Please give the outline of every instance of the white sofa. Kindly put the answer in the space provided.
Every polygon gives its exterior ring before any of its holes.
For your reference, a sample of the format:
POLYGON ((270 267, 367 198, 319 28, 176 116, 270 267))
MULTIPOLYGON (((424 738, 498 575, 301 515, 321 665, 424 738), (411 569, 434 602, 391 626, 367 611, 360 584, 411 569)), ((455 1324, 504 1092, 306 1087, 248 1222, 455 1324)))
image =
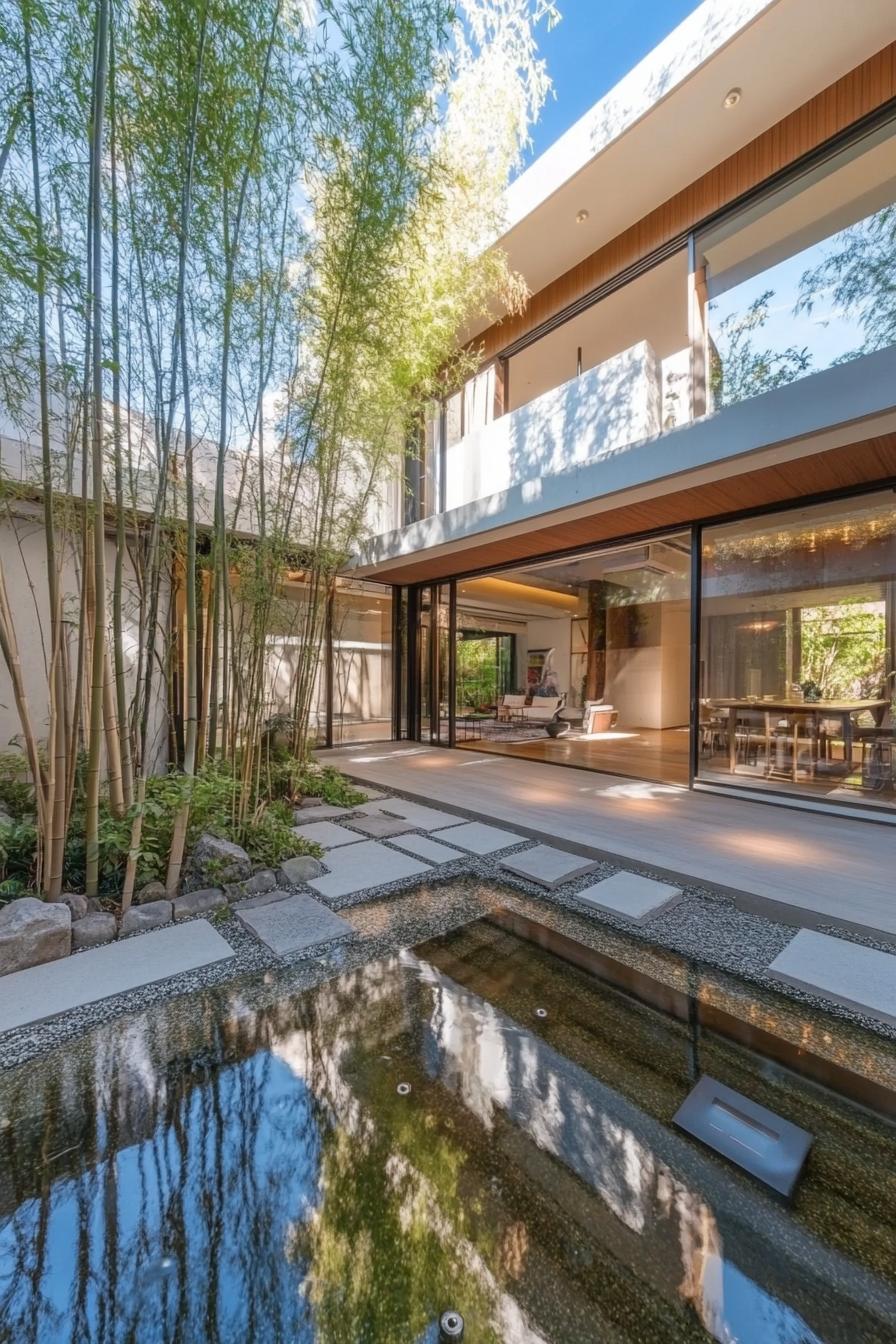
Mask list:
POLYGON ((563 697, 534 697, 531 704, 526 704, 528 696, 508 694, 503 696, 498 720, 509 721, 514 718, 525 722, 544 723, 551 721, 563 702, 563 697))

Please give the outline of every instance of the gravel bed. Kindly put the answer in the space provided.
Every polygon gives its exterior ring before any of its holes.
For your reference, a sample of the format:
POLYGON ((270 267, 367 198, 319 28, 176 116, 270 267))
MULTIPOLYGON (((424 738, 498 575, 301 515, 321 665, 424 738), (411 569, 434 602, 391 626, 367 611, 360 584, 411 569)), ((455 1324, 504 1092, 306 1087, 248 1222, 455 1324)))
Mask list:
MULTIPOLYGON (((730 895, 705 886, 681 882, 682 899, 641 926, 577 900, 577 893, 623 868, 668 883, 669 875, 638 865, 599 861, 592 871, 552 890, 501 869, 501 861, 551 839, 525 839, 488 857, 465 854, 424 874, 373 886, 349 896, 326 899, 305 883, 286 888, 309 895, 348 917, 357 932, 355 938, 322 944, 285 959, 275 956, 229 911, 212 923, 234 950, 234 958, 84 1006, 62 1017, 10 1031, 0 1041, 0 1071, 13 1068, 118 1017, 137 1014, 159 1003, 261 974, 272 996, 295 993, 370 961, 445 933, 502 905, 502 889, 565 910, 652 947, 677 953, 706 967, 714 968, 896 1041, 896 1027, 825 998, 783 983, 768 973, 768 966, 795 935, 795 927, 740 909, 730 895), (458 879, 477 879, 487 886, 489 897, 485 898, 458 879)), ((891 953, 894 945, 836 927, 820 927, 822 932, 891 953)), ((361 814, 355 809, 339 821, 361 814)))

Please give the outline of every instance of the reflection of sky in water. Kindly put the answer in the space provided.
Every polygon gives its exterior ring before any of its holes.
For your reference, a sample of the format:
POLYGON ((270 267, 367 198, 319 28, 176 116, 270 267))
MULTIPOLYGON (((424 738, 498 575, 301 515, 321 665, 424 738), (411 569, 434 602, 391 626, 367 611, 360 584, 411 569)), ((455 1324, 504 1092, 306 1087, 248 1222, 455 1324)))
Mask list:
POLYGON ((724 1344, 824 1344, 821 1340, 793 1310, 768 1294, 734 1265, 721 1259, 718 1263, 720 1283, 720 1306, 717 1338, 724 1344))
POLYGON ((639 1237, 653 1237, 664 1225, 681 1246, 682 1280, 692 1286, 692 1304, 708 1333, 722 1344, 824 1344, 797 1312, 778 1300, 724 1257, 723 1237, 713 1210, 651 1146, 645 1114, 549 1046, 540 1036, 523 1029, 483 999, 408 953, 403 957, 433 989, 433 1007, 420 1045, 430 1073, 438 1056, 442 1081, 458 1094, 489 1130, 493 1128, 495 1110, 504 1111, 540 1148, 554 1156, 590 1186, 625 1227, 639 1237))
MULTIPOLYGON (((865 341, 864 331, 854 312, 849 319, 835 307, 831 292, 818 293, 812 312, 795 314, 794 309, 800 295, 800 283, 804 273, 815 268, 827 257, 842 248, 851 230, 847 229, 761 272, 711 300, 709 307, 711 332, 724 363, 727 342, 719 329, 728 316, 744 317, 753 301, 767 290, 775 291, 768 304, 768 317, 765 324, 748 333, 750 344, 757 351, 771 350, 780 352, 792 346, 798 349, 807 348, 812 357, 807 373, 824 370, 841 356, 860 347, 865 341)), ((864 221, 851 228, 862 229, 864 221)))
MULTIPOLYGON (((556 1049, 504 999, 537 972, 552 1026, 569 1005, 600 1039, 603 998, 573 989, 565 963, 528 960, 532 948, 521 939, 483 969, 496 947, 464 929, 448 937, 456 980, 411 952, 365 967, 243 1020, 225 1036, 246 1058, 217 1064, 214 1020, 166 1053, 165 1010, 147 1016, 142 1054, 120 1036, 106 1056, 100 1044, 54 1124, 42 1129, 39 1106, 51 1093, 35 1089, 12 1118, 19 1152, 0 1188, 3 1212, 14 1207, 19 1184, 29 1195, 0 1225, 0 1344, 434 1344, 432 1317, 448 1304, 470 1312, 470 1344, 577 1344, 594 1339, 592 1312, 618 1307, 620 1280, 640 1301, 614 1340, 644 1339, 643 1322, 673 1319, 724 1344, 825 1344, 797 1311, 824 1329, 830 1302, 850 1320, 870 1274, 822 1241, 759 1191, 736 1184, 718 1164, 659 1119, 629 1085, 629 1043, 648 1036, 653 1050, 686 1050, 679 1028, 658 1013, 638 1029, 625 1006, 619 1009, 626 1069, 618 1091, 556 1049), (48 1134, 63 1153, 45 1168, 46 1200, 34 1198, 48 1134), (409 1097, 396 1099, 397 1080, 412 1081, 409 1097), (572 1309, 578 1330, 557 1324, 572 1309), (86 1116, 95 1089, 98 1111, 86 1116)), ((657 1075, 678 1077, 684 1056, 664 1059, 657 1075)), ((679 1338, 674 1331, 649 1335, 652 1344, 679 1338)))
POLYGON ((178 1106, 174 1123, 161 1122, 150 1137, 128 1145, 77 1179, 58 1180, 43 1214, 47 1219, 44 1261, 36 1250, 41 1210, 36 1200, 26 1201, 0 1231, 0 1339, 55 1344, 104 1340, 151 1344, 177 1338, 187 1342, 206 1338, 205 1309, 208 1302, 220 1341, 312 1340, 310 1312, 300 1293, 300 1269, 285 1258, 289 1231, 316 1199, 319 1139, 308 1090, 285 1063, 261 1053, 237 1067, 220 1069, 213 1080, 199 1080, 178 1106), (40 1305, 34 1318, 31 1273, 39 1274, 40 1305), (79 1253, 86 1246, 90 1276, 79 1275, 79 1253), (275 1332, 260 1323, 277 1322, 275 1332))

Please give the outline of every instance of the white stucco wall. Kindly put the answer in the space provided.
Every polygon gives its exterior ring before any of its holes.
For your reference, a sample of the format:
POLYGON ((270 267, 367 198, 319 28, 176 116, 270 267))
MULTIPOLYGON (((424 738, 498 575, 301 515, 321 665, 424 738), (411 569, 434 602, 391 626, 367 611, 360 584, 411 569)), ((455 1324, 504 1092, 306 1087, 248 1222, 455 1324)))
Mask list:
POLYGON ((449 445, 446 456, 446 508, 453 509, 524 483, 588 463, 599 455, 661 432, 662 391, 659 363, 651 346, 645 340, 449 445))
MULTIPOLYGON (((0 518, 0 564, 14 621, 22 670, 34 728, 40 740, 45 738, 48 724, 47 673, 46 666, 49 653, 49 609, 47 601, 47 568, 42 514, 34 507, 22 506, 0 518)), ((129 556, 124 557, 124 642, 128 693, 134 692, 140 639, 135 572, 129 556)), ((157 696, 150 722, 148 753, 150 769, 164 769, 167 758, 167 713, 163 678, 157 667, 155 682, 157 696)), ((74 670, 79 620, 79 583, 73 553, 67 553, 62 566, 63 618, 68 627, 71 664, 74 670)), ((0 752, 16 748, 20 733, 20 723, 5 662, 0 658, 0 752)), ((166 646, 169 595, 167 589, 161 595, 157 647, 160 657, 166 646)), ((106 543, 107 575, 113 573, 116 550, 112 537, 106 543)), ((107 609, 112 612, 111 597, 107 609)))

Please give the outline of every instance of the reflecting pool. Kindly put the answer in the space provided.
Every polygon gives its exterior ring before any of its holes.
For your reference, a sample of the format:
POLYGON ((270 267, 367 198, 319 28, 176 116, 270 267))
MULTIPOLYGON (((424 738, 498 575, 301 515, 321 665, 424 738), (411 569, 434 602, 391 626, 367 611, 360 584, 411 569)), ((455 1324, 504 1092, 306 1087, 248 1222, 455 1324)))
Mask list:
POLYGON ((467 1344, 623 1344, 716 1340, 726 1344, 880 1344, 896 1338, 896 1186, 893 1123, 786 1066, 781 1052, 759 1053, 723 1014, 702 1014, 684 997, 577 955, 567 941, 511 913, 499 912, 409 951, 361 966, 301 995, 258 977, 120 1021, 0 1080, 0 1340, 14 1344, 403 1344, 438 1340, 438 1315, 449 1306, 464 1314, 467 1344), (791 1205, 671 1126, 671 1118, 701 1071, 710 1074, 809 1130, 816 1140, 791 1205))

